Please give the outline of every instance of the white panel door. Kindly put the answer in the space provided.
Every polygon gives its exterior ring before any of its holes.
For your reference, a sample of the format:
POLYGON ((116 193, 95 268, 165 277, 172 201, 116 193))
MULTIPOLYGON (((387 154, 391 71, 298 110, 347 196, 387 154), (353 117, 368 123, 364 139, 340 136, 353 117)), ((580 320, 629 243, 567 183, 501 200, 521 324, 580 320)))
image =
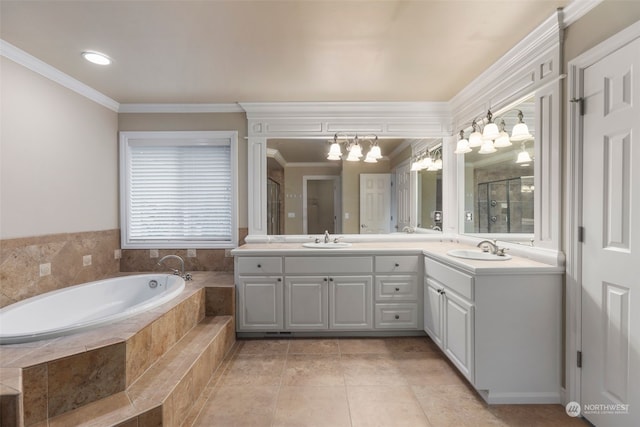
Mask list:
POLYGON ((431 279, 424 279, 424 329, 438 346, 442 348, 443 347, 442 336, 442 298, 441 296, 442 286, 431 279))
POLYGON ((311 276, 309 277, 286 277, 285 282, 284 307, 285 305, 284 315, 285 329, 291 330, 328 329, 328 278, 325 276, 311 276))
POLYGON ((282 306, 283 298, 281 277, 248 277, 239 279, 238 286, 238 329, 243 330, 280 330, 283 326, 283 310, 282 306))
POLYGON ((350 330, 371 329, 373 326, 372 315, 372 308, 373 304, 372 295, 372 276, 333 276, 329 278, 330 300, 330 329, 337 329, 350 330))
POLYGON ((585 229, 582 257, 582 350, 581 393, 582 415, 597 426, 640 426, 640 280, 637 275, 640 262, 640 149, 639 143, 640 131, 640 38, 585 69, 584 75, 583 160, 583 225, 585 229))
POLYGON ((391 212, 390 204, 391 182, 391 174, 360 174, 360 234, 377 234, 390 232, 391 212))
POLYGON ((473 306, 469 303, 461 298, 457 297, 453 292, 445 289, 442 293, 444 297, 443 310, 443 349, 449 358, 460 370, 460 372, 472 382, 474 381, 474 365, 473 361, 474 353, 474 342, 473 344, 474 333, 473 306))

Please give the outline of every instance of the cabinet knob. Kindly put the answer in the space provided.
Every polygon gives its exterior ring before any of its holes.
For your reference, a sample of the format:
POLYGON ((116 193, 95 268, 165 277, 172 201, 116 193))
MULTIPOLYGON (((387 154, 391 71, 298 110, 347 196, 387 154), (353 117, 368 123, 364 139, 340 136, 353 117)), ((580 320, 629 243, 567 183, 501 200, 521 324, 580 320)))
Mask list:
POLYGON ((282 278, 278 278, 277 280, 278 282, 282 282, 282 278))
POLYGON ((395 267, 399 267, 400 266, 399 263, 395 263, 395 267))
POLYGON ((328 279, 326 277, 322 280, 325 282, 327 282, 328 279))
POLYGON ((401 289, 397 287, 395 289, 396 293, 397 292, 401 289))
POLYGON ((261 268, 261 264, 257 264, 257 268, 261 268))
POLYGON ((332 282, 335 280, 333 278, 329 278, 329 281, 332 282))
POLYGON ((397 314, 395 316, 396 321, 397 320, 401 317, 397 314))

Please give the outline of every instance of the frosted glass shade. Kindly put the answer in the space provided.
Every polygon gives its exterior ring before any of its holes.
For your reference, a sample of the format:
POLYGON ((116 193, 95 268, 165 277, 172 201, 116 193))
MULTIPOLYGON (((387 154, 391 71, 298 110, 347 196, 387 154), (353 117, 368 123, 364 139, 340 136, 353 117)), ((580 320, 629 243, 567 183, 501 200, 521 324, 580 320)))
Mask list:
POLYGON ((477 131, 473 131, 469 136, 468 143, 469 141, 469 147, 473 148, 476 147, 480 147, 482 144, 482 134, 477 131))
POLYGON ((528 126, 524 123, 518 123, 513 128, 511 137, 511 141, 523 141, 528 140, 534 137, 529 133, 528 126))
POLYGON ((336 156, 340 157, 342 154, 340 144, 336 142, 334 142, 333 144, 332 142, 329 152, 329 156, 336 156))
POLYGON ((493 144, 493 141, 489 139, 483 141, 482 145, 478 153, 481 154, 488 154, 493 153, 497 151, 493 144))
POLYGON ((384 156, 382 156, 380 147, 377 145, 373 145, 375 146, 372 146, 367 156, 368 157, 370 156, 375 159, 380 159, 384 156))
POLYGON ((526 164, 532 162, 532 159, 529 154, 526 150, 524 150, 520 152, 519 151, 518 156, 516 162, 518 164, 526 164))
POLYGON ((469 142, 467 139, 461 138, 463 139, 458 140, 456 148, 457 149, 453 152, 456 154, 462 154, 467 153, 472 151, 470 147, 469 146, 469 142))
POLYGON ((483 130, 482 137, 485 140, 492 140, 496 139, 499 135, 499 131, 498 127, 496 123, 491 122, 486 124, 483 130))
POLYGON ((499 136, 495 139, 494 144, 493 144, 495 148, 500 148, 507 147, 512 145, 511 141, 510 141, 508 133, 504 131, 500 131, 499 136))

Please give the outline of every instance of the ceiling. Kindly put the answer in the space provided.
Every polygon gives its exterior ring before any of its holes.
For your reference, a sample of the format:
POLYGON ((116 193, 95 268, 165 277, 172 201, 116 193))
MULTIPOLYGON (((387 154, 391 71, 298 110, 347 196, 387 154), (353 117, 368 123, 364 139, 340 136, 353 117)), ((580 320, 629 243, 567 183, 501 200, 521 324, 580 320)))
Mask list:
POLYGON ((135 0, 47 0, 43 1, 1 0, 0 5, 0 37, 8 42, 121 103, 210 103, 308 101, 447 101, 559 8, 566 6, 571 0, 421 0, 417 1, 387 0, 334 1, 310 0, 179 1, 135 0), (108 55, 115 61, 107 68, 85 62, 80 55, 84 50, 98 50, 108 55))

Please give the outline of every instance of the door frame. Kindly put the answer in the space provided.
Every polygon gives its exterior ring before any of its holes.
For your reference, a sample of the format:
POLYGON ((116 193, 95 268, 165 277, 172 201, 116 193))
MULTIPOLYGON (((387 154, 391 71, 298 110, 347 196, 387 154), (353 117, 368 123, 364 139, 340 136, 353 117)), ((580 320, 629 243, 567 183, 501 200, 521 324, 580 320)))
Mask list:
POLYGON ((582 291, 582 247, 579 241, 579 229, 582 225, 583 202, 582 193, 583 125, 579 101, 583 95, 584 73, 585 69, 603 59, 615 51, 640 38, 640 22, 636 22, 570 61, 568 65, 568 85, 566 105, 568 122, 567 131, 567 155, 565 163, 565 212, 566 226, 565 230, 566 280, 566 337, 565 341, 566 351, 566 376, 564 404, 573 401, 581 403, 581 372, 577 365, 577 352, 582 349, 582 307, 581 303, 582 291))
POLYGON ((307 203, 308 189, 307 191, 308 181, 334 181, 334 208, 335 226, 336 234, 342 234, 342 219, 341 188, 340 184, 342 178, 338 175, 305 175, 303 178, 303 216, 302 220, 303 230, 303 234, 308 234, 308 208, 307 203))

